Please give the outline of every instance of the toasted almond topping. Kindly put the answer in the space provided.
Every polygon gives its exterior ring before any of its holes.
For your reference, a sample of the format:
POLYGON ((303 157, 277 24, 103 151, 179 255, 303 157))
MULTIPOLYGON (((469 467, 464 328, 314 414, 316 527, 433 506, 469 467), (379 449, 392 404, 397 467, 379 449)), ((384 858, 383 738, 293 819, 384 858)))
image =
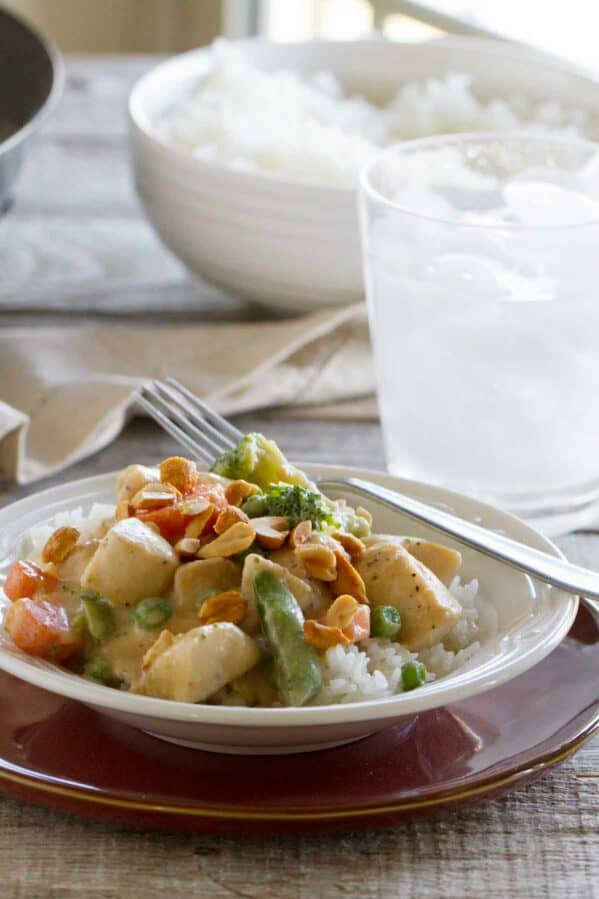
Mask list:
POLYGON ((339 627, 333 627, 325 625, 313 619, 307 619, 304 623, 304 635, 307 642, 319 650, 323 651, 338 644, 345 645, 349 644, 350 640, 339 627))
POLYGON ((177 554, 183 557, 195 557, 201 546, 201 542, 198 538, 184 537, 174 545, 174 549, 177 554))
POLYGON ((265 516, 252 519, 251 524, 255 532, 257 542, 263 547, 270 550, 275 550, 282 547, 289 533, 289 526, 287 517, 275 516, 265 516))
POLYGON ((230 505, 236 506, 240 506, 244 500, 260 491, 259 487, 242 479, 233 481, 227 485, 225 492, 225 496, 230 505))
POLYGON ((247 523, 249 520, 248 516, 237 507, 235 506, 229 506, 220 512, 214 525, 214 529, 217 534, 222 534, 228 530, 234 524, 239 521, 247 523))
POLYGON ((194 538, 201 538, 204 534, 204 532, 213 519, 215 512, 215 506, 208 502, 201 513, 197 514, 187 526, 185 532, 185 537, 194 538))
POLYGON ((336 577, 331 584, 332 591, 335 596, 339 596, 343 594, 349 594, 359 602, 369 604, 363 579, 355 568, 342 552, 335 553, 337 564, 337 572, 336 577))
POLYGON ((131 505, 136 512, 140 510, 147 511, 160 508, 174 504, 181 494, 173 485, 159 482, 154 482, 145 485, 136 493, 130 501, 131 505))
POLYGON ((208 507, 212 506, 211 502, 206 498, 198 496, 192 496, 183 500, 177 504, 177 509, 183 516, 196 516, 202 514, 208 507))
POLYGON ((43 562, 48 563, 57 563, 65 560, 75 547, 79 539, 80 533, 76 528, 70 527, 60 527, 49 537, 41 552, 43 562))
POLYGON ((249 548, 254 541, 255 537, 255 533, 250 524, 239 521, 222 534, 215 539, 203 546, 198 553, 198 558, 204 558, 221 557, 226 558, 237 554, 249 548))
POLYGON ((349 559, 350 557, 340 542, 331 535, 317 531, 313 531, 310 538, 307 542, 310 544, 317 544, 328 548, 335 553, 341 552, 343 554, 349 559))
POLYGON ((310 520, 306 520, 299 523, 291 532, 289 538, 289 544, 293 549, 309 541, 312 536, 312 523, 310 520))
POLYGON ((310 542, 308 543, 300 544, 294 551, 296 558, 301 561, 309 576, 321 580, 329 582, 335 581, 337 574, 337 567, 336 556, 332 549, 326 546, 310 542))
POLYGON ((248 601, 236 590, 227 590, 210 597, 203 602, 198 613, 198 621, 203 625, 226 621, 235 624, 239 624, 247 614, 248 601))
POLYGON ((161 482, 174 486, 183 494, 191 492, 198 482, 198 473, 194 462, 184 458, 175 456, 165 459, 159 466, 161 482))
POLYGON ((145 670, 149 667, 156 658, 173 645, 175 638, 173 634, 167 630, 163 630, 155 642, 146 652, 143 658, 142 665, 142 669, 145 670))
POLYGON ((117 504, 115 511, 115 520, 118 521, 122 520, 126 518, 131 517, 131 508, 129 503, 127 499, 121 499, 117 504))
POLYGON ((359 558, 365 549, 365 545, 360 539, 351 534, 344 532, 337 532, 332 535, 335 540, 337 540, 349 555, 352 560, 359 558))
POLYGON ((343 630, 350 625, 359 607, 357 600, 352 596, 348 594, 342 594, 336 598, 328 610, 324 619, 324 623, 331 627, 337 627, 343 630))

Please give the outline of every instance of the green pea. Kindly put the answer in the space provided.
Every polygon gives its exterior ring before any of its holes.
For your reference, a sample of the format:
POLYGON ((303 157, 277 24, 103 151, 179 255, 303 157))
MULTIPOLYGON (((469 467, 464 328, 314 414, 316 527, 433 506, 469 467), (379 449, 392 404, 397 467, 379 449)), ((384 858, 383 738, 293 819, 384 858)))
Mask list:
POLYGON ((196 608, 201 608, 205 601, 223 591, 217 588, 212 588, 201 593, 196 600, 195 603, 196 608))
POLYGON ((386 638, 392 640, 396 638, 402 626, 401 616, 395 607, 388 605, 383 605, 373 608, 371 615, 371 637, 386 638))
POLYGON ((426 676, 427 672, 424 664, 418 661, 411 661, 404 664, 401 671, 404 690, 411 690, 423 685, 426 680, 426 676))
POLYGON ((101 657, 93 657, 85 664, 83 673, 86 678, 97 681, 104 684, 108 684, 113 678, 113 672, 110 663, 105 659, 101 657))
POLYGON ((139 603, 133 612, 133 617, 136 624, 141 628, 145 630, 151 630, 160 627, 172 616, 173 612, 171 603, 167 600, 161 597, 152 597, 144 600, 139 603))

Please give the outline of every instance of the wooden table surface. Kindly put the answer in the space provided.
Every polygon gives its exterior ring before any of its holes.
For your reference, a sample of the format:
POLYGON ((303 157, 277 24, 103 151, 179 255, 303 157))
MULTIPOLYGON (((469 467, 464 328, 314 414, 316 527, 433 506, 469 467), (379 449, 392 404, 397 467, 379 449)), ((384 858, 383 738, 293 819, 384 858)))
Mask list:
MULTIPOLYGON (((252 897, 256 899, 390 899, 394 897, 506 897, 599 897, 599 740, 595 739, 559 768, 531 786, 504 798, 436 821, 403 824, 387 830, 332 836, 237 839, 127 832, 108 825, 87 822, 0 797, 0 895, 5 899, 101 899, 185 897, 252 897)), ((223 308, 213 291, 203 290, 202 298, 181 267, 158 244, 140 213, 130 186, 127 162, 125 102, 130 83, 156 61, 150 58, 97 58, 69 60, 67 93, 57 113, 45 127, 26 166, 15 207, 0 223, 0 328, 30 322, 55 324, 78 319, 131 317, 142 309, 158 316, 166 304, 169 317, 239 315, 235 302, 223 308)), ((297 460, 319 458, 351 464, 384 465, 378 424, 283 420, 274 412, 260 418, 262 424, 297 460)), ((135 420, 112 446, 45 484, 115 469, 135 459, 165 457, 174 447, 149 421, 135 420)), ((573 560, 599 568, 599 535, 570 535, 557 541, 573 560)), ((29 492, 6 482, 0 485, 0 505, 29 492)), ((236 420, 242 430, 259 424, 248 416, 236 420)))

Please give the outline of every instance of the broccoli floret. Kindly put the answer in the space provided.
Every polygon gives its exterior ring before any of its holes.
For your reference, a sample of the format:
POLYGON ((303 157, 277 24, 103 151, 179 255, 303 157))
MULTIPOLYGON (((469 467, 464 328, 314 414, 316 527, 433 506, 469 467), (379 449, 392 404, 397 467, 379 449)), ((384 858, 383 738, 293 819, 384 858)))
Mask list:
POLYGON ((243 437, 235 448, 222 454, 211 467, 212 472, 231 479, 243 479, 255 484, 264 490, 272 483, 298 484, 307 487, 313 486, 304 474, 288 462, 275 442, 258 433, 249 433, 243 437))
POLYGON ((242 508, 245 513, 251 518, 263 516, 283 516, 288 518, 290 527, 294 527, 301 521, 310 520, 315 528, 320 530, 327 526, 336 527, 338 524, 329 501, 319 492, 299 485, 291 485, 281 483, 270 485, 266 490, 247 499, 242 508))
POLYGON ((357 514, 354 509, 349 506, 340 506, 335 503, 333 506, 333 514, 336 521, 336 526, 337 530, 352 534, 361 539, 370 533, 370 522, 365 518, 357 514))

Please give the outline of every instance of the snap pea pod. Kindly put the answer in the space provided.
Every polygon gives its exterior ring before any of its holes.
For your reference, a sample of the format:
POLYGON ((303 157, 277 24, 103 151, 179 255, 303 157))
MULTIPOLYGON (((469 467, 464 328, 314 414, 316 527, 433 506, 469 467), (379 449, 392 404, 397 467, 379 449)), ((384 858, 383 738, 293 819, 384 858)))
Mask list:
POLYGON ((108 640, 114 633, 116 628, 113 609, 111 603, 104 597, 93 591, 83 591, 80 596, 82 621, 91 636, 101 642, 108 640))
POLYGON ((254 579, 254 590, 257 606, 263 629, 270 643, 275 660, 275 681, 280 698, 288 706, 303 706, 319 692, 322 682, 322 671, 316 650, 305 641, 303 630, 303 613, 293 594, 269 571, 260 571, 254 579))

